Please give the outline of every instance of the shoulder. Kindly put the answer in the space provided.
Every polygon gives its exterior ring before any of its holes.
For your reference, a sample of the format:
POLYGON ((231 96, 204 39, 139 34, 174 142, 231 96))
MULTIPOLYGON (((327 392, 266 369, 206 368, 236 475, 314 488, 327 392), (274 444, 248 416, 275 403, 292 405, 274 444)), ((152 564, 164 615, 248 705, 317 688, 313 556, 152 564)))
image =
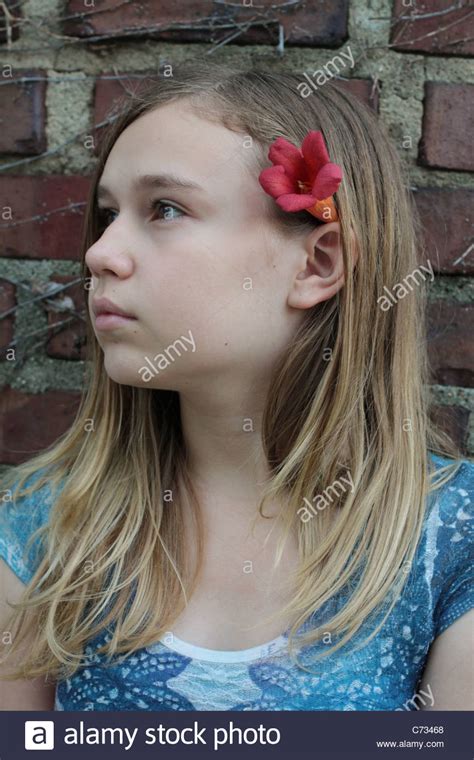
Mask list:
MULTIPOLYGON (((434 636, 439 635, 458 618, 474 606, 473 567, 474 555, 474 463, 465 459, 454 462, 457 466, 452 476, 438 488, 429 493, 422 538, 420 558, 422 574, 431 598, 434 636)), ((444 468, 454 461, 435 455, 431 455, 435 473, 435 481, 447 472, 444 468)))
POLYGON ((39 483, 41 477, 45 476, 45 469, 40 469, 28 477, 18 490, 19 478, 9 488, 0 483, 0 556, 13 571, 23 583, 27 584, 33 576, 38 564, 42 547, 41 537, 35 533, 48 524, 49 516, 54 499, 52 490, 49 482, 39 483), (24 494, 23 490, 32 486, 37 486, 30 494, 24 494))

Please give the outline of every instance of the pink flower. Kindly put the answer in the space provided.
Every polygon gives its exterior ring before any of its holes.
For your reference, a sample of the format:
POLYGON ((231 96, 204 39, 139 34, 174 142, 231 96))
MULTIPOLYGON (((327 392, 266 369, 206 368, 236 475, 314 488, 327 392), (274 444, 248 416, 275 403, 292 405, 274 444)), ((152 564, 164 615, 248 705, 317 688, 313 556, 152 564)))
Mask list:
POLYGON ((259 176, 259 181, 265 192, 275 198, 278 205, 285 211, 294 212, 306 210, 325 222, 338 221, 338 216, 332 195, 339 187, 342 177, 341 166, 330 162, 322 133, 318 131, 310 131, 303 140, 301 150, 280 136, 270 146, 268 157, 274 166, 264 169, 259 176))

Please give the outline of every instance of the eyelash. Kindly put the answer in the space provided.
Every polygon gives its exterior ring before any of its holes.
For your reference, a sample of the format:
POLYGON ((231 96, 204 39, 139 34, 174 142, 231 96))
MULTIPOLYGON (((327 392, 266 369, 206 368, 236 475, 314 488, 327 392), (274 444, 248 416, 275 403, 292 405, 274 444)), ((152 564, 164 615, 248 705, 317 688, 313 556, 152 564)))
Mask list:
MULTIPOLYGON (((170 202, 159 199, 150 202, 147 206, 147 211, 150 212, 155 211, 161 207, 170 207, 178 211, 183 214, 185 213, 181 208, 170 202)), ((98 224, 100 229, 104 229, 108 226, 106 221, 108 213, 114 213, 113 209, 102 208, 98 208, 97 211, 98 224)), ((156 221, 164 221, 164 219, 160 219, 156 221)))

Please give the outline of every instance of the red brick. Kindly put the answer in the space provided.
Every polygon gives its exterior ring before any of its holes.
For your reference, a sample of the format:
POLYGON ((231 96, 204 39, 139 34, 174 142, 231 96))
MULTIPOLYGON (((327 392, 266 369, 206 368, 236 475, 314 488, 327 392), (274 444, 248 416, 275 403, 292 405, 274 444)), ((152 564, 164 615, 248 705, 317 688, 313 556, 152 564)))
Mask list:
POLYGON ((379 95, 378 88, 374 88, 372 80, 366 79, 353 79, 345 80, 335 79, 334 83, 344 89, 346 89, 357 97, 368 106, 372 108, 376 112, 378 112, 379 104, 379 95))
MULTIPOLYGON (((5 350, 13 339, 14 317, 14 313, 0 320, 0 360, 5 360, 6 357, 5 350)), ((16 304, 16 289, 15 285, 3 279, 0 279, 0 315, 14 307, 16 304)))
POLYGON ((19 36, 19 21, 21 20, 23 15, 20 0, 4 0, 0 9, 0 43, 8 42, 8 40, 15 41, 19 36), (5 6, 10 15, 7 23, 7 21, 3 6, 5 6))
POLYGON ((472 137, 474 130, 474 85, 427 82, 425 86, 425 93, 422 136, 419 154, 420 163, 435 168, 470 171, 474 171, 474 151, 472 145, 472 137))
POLYGON ((347 39, 347 21, 349 0, 308 0, 300 5, 278 10, 275 0, 254 0, 253 5, 245 8, 245 3, 218 3, 211 0, 188 0, 184 3, 178 3, 174 0, 135 0, 131 3, 118 3, 114 0, 104 0, 97 2, 94 8, 84 10, 84 0, 68 0, 65 15, 79 15, 74 19, 66 20, 63 28, 64 34, 100 40, 107 39, 146 37, 163 40, 203 42, 214 45, 232 36, 239 30, 238 24, 253 24, 246 30, 231 40, 236 43, 271 44, 278 42, 279 24, 283 25, 286 45, 338 47, 347 39))
MULTIPOLYGON (((142 86, 146 86, 147 77, 157 77, 156 72, 148 70, 143 72, 134 72, 140 78, 131 78, 131 72, 120 73, 121 79, 108 79, 107 76, 113 76, 112 73, 97 78, 95 87, 94 104, 94 125, 101 123, 124 109, 128 99, 128 95, 139 90, 142 86)), ((373 80, 365 79, 352 79, 346 80, 334 79, 335 85, 347 90, 356 96, 363 102, 377 111, 379 101, 378 90, 373 88, 373 80)))
POLYGON ((52 444, 72 425, 80 402, 80 393, 61 391, 50 391, 39 394, 27 394, 9 387, 3 387, 0 394, 0 463, 14 465, 26 461, 52 444))
POLYGON ((437 425, 450 436, 463 454, 467 454, 467 446, 468 426, 470 413, 468 409, 458 406, 432 406, 430 410, 430 416, 437 425))
POLYGON ((118 76, 111 72, 105 72, 96 79, 94 99, 94 124, 98 124, 107 118, 111 112, 115 113, 120 112, 127 101, 129 96, 140 90, 146 83, 146 78, 150 76, 156 76, 156 72, 150 70, 139 72, 118 72, 119 79, 110 77, 118 76))
MULTIPOLYGON (((51 336, 48 341, 46 347, 47 354, 53 358, 84 360, 86 356, 85 344, 86 340, 86 306, 85 293, 82 280, 48 299, 48 303, 43 302, 48 311, 48 332, 51 336), (60 328, 59 324, 70 319, 75 311, 80 315, 67 323, 64 327, 60 328)), ((74 282, 79 277, 75 277, 53 274, 50 282, 65 284, 74 282)))
POLYGON ((470 304, 460 304, 441 299, 429 302, 427 312, 428 319, 427 332, 429 356, 433 378, 431 383, 464 387, 472 387, 474 383, 474 353, 472 339, 474 332, 474 306, 470 304))
MULTIPOLYGON (((108 79, 113 75, 112 71, 97 78, 95 87, 94 102, 94 125, 101 124, 125 109, 129 94, 135 93, 146 86, 149 77, 157 79, 157 73, 151 70, 139 72, 124 72, 120 72, 121 79, 108 79)), ((368 106, 372 108, 377 112, 379 103, 378 90, 373 88, 372 80, 362 79, 338 80, 334 79, 336 85, 348 90, 368 106)), ((94 138, 95 146, 95 152, 98 153, 101 138, 108 125, 96 129, 94 138)))
MULTIPOLYGON (((97 78, 95 85, 94 100, 94 125, 100 124, 106 121, 122 111, 125 107, 130 94, 138 92, 146 83, 149 76, 156 76, 156 72, 149 70, 141 72, 123 72, 118 75, 124 78, 116 79, 109 79, 108 76, 114 76, 114 72, 108 72, 97 78)), ((108 125, 103 126, 95 130, 94 138, 95 146, 95 151, 97 154, 101 136, 108 125)))
POLYGON ((431 54, 466 56, 474 54, 474 18, 471 0, 461 0, 457 2, 446 0, 412 0, 412 6, 408 5, 407 0, 394 0, 392 16, 392 33, 390 41, 393 49, 406 52, 423 52, 431 54))
POLYGON ((10 154, 35 155, 45 151, 47 146, 45 130, 46 108, 45 100, 46 90, 46 81, 39 81, 17 82, 21 77, 45 77, 47 73, 43 70, 26 69, 21 71, 15 70, 12 78, 2 78, 2 97, 0 101, 0 153, 10 154))
POLYGON ((427 250, 421 254, 420 262, 428 258, 431 262, 434 270, 443 274, 454 274, 463 275, 474 274, 473 212, 474 206, 474 191, 466 188, 419 188, 413 193, 423 226, 423 241, 427 250))
POLYGON ((0 225, 2 236, 1 256, 37 259, 79 259, 84 210, 91 178, 83 176, 41 175, 20 176, 6 175, 3 180, 0 195, 0 208, 10 207, 12 211, 12 221, 5 220, 5 209, 3 213, 3 221, 0 225), (70 209, 60 210, 71 204, 80 204, 70 209))

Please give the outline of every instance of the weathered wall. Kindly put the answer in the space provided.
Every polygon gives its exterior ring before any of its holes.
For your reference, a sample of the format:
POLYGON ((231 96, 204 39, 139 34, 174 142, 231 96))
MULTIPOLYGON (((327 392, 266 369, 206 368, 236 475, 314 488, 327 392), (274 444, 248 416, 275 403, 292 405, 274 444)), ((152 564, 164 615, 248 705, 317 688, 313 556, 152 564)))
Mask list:
POLYGON ((207 53, 216 66, 225 61, 310 73, 323 67, 339 53, 350 49, 355 63, 338 72, 380 114, 410 171, 411 183, 424 220, 429 256, 437 275, 430 287, 430 353, 433 370, 432 393, 439 415, 469 456, 474 454, 474 365, 472 344, 474 248, 471 241, 474 156, 472 149, 474 72, 474 11, 467 2, 455 11, 445 0, 273 0, 244 0, 232 3, 203 0, 137 0, 130 2, 115 0, 32 0, 22 3, 11 1, 2 25, 4 42, 1 48, 0 164, 2 171, 2 258, 0 262, 0 382, 2 389, 3 436, 0 440, 0 469, 15 465, 53 440, 70 423, 84 379, 84 322, 76 316, 84 307, 84 295, 78 279, 81 214, 94 161, 91 135, 118 95, 133 84, 132 73, 163 73, 165 67, 207 53), (44 296, 52 282, 66 284, 66 289, 48 302, 44 296), (222 45, 224 37, 237 31, 239 36, 222 45), (254 23, 265 16, 268 30, 254 23), (246 35, 241 30, 253 20, 246 35), (58 333, 57 322, 66 322, 58 333))

